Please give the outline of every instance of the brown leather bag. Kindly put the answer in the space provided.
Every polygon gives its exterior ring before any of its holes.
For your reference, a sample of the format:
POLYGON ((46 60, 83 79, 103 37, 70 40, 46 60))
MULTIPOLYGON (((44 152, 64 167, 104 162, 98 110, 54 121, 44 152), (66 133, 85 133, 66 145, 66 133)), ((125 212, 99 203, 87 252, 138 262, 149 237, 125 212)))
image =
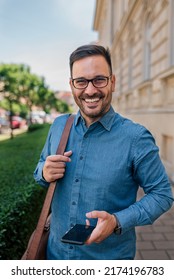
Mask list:
MULTIPOLYGON (((36 228, 32 234, 30 238, 28 243, 27 248, 21 259, 24 260, 42 260, 46 259, 46 251, 49 233, 50 225, 50 218, 51 216, 50 211, 50 207, 56 185, 56 182, 52 182, 49 186, 43 206, 36 228)), ((70 115, 70 116, 67 121, 57 150, 56 154, 60 154, 63 155, 65 150, 69 135, 72 124, 74 119, 74 115, 70 115)))

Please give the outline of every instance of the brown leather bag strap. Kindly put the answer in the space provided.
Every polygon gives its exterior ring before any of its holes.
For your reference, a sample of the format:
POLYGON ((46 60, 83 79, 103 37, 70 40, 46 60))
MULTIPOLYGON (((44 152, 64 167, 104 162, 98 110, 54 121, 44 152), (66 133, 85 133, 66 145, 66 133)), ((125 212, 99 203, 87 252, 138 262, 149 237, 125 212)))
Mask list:
MULTIPOLYGON (((45 200, 43 206, 34 235, 33 241, 30 245, 30 247, 27 254, 27 259, 33 260, 36 259, 37 251, 39 245, 46 221, 50 211, 50 208, 52 200, 56 185, 56 182, 51 182, 48 189, 45 200)), ((74 118, 74 115, 70 115, 69 118, 68 118, 64 129, 62 135, 56 154, 59 154, 63 155, 66 147, 69 135, 74 118)))

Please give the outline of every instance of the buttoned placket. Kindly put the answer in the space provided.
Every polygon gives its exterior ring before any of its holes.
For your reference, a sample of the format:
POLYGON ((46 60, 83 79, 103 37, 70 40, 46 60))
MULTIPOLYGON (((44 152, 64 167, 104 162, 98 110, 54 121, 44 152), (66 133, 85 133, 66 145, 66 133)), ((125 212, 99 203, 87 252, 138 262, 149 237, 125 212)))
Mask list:
MULTIPOLYGON (((81 185, 82 182, 84 169, 85 161, 88 151, 88 147, 91 140, 91 137, 94 137, 94 131, 96 132, 95 133, 101 129, 102 128, 98 127, 98 123, 95 123, 91 125, 91 126, 87 128, 85 124, 84 120, 81 119, 80 127, 79 127, 78 131, 81 136, 81 140, 79 143, 79 151, 75 169, 72 187, 71 197, 70 204, 70 208, 69 219, 70 225, 68 226, 73 227, 77 222, 77 214, 79 210, 78 207, 79 207, 79 203, 78 203, 81 185)), ((76 246, 70 244, 68 248, 68 258, 73 260, 76 256, 76 246)), ((84 224, 86 219, 85 216, 85 212, 84 215, 84 224)))
MULTIPOLYGON (((86 154, 88 149, 88 145, 90 140, 89 133, 87 128, 85 129, 84 127, 83 131, 85 131, 82 136, 81 143, 81 145, 79 145, 79 154, 77 160, 76 169, 74 175, 73 183, 72 188, 71 200, 70 205, 70 227, 72 227, 77 223, 76 216, 77 218, 78 206, 78 202, 80 191, 81 184, 83 173, 83 172, 85 161, 86 154)), ((69 256, 71 259, 71 255, 72 255, 75 248, 73 245, 70 245, 69 248, 69 256)))

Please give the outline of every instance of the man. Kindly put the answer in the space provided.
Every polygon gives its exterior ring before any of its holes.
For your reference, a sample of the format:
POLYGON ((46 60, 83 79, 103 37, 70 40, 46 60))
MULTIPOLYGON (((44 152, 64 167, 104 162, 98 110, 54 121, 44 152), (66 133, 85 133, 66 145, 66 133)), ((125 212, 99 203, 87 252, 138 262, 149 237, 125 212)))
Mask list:
POLYGON ((52 219, 47 251, 47 259, 134 259, 136 249, 135 244, 136 240, 135 231, 136 226, 151 224, 162 214, 172 206, 173 200, 170 185, 165 171, 158 154, 158 149, 150 132, 142 126, 122 117, 114 111, 111 105, 112 93, 115 88, 115 77, 112 72, 112 68, 109 50, 97 45, 85 45, 74 51, 70 57, 70 70, 71 74, 70 85, 74 99, 79 108, 72 127, 66 151, 63 156, 55 154, 68 114, 56 119, 51 128, 34 175, 37 182, 47 187, 51 181, 57 180, 57 185, 52 204, 52 219), (68 229, 77 223, 97 226, 96 227, 84 246, 66 244, 61 242, 61 238, 68 229), (136 202, 136 197, 139 186, 143 188, 145 195, 141 200, 136 202))

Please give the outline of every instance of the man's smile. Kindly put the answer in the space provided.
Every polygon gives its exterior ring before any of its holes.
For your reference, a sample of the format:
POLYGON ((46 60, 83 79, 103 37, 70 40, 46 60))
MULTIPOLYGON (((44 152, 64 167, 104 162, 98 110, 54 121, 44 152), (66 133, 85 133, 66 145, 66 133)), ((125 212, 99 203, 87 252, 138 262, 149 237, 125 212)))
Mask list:
POLYGON ((101 99, 99 98, 86 98, 83 100, 87 103, 92 103, 97 102, 101 99))

